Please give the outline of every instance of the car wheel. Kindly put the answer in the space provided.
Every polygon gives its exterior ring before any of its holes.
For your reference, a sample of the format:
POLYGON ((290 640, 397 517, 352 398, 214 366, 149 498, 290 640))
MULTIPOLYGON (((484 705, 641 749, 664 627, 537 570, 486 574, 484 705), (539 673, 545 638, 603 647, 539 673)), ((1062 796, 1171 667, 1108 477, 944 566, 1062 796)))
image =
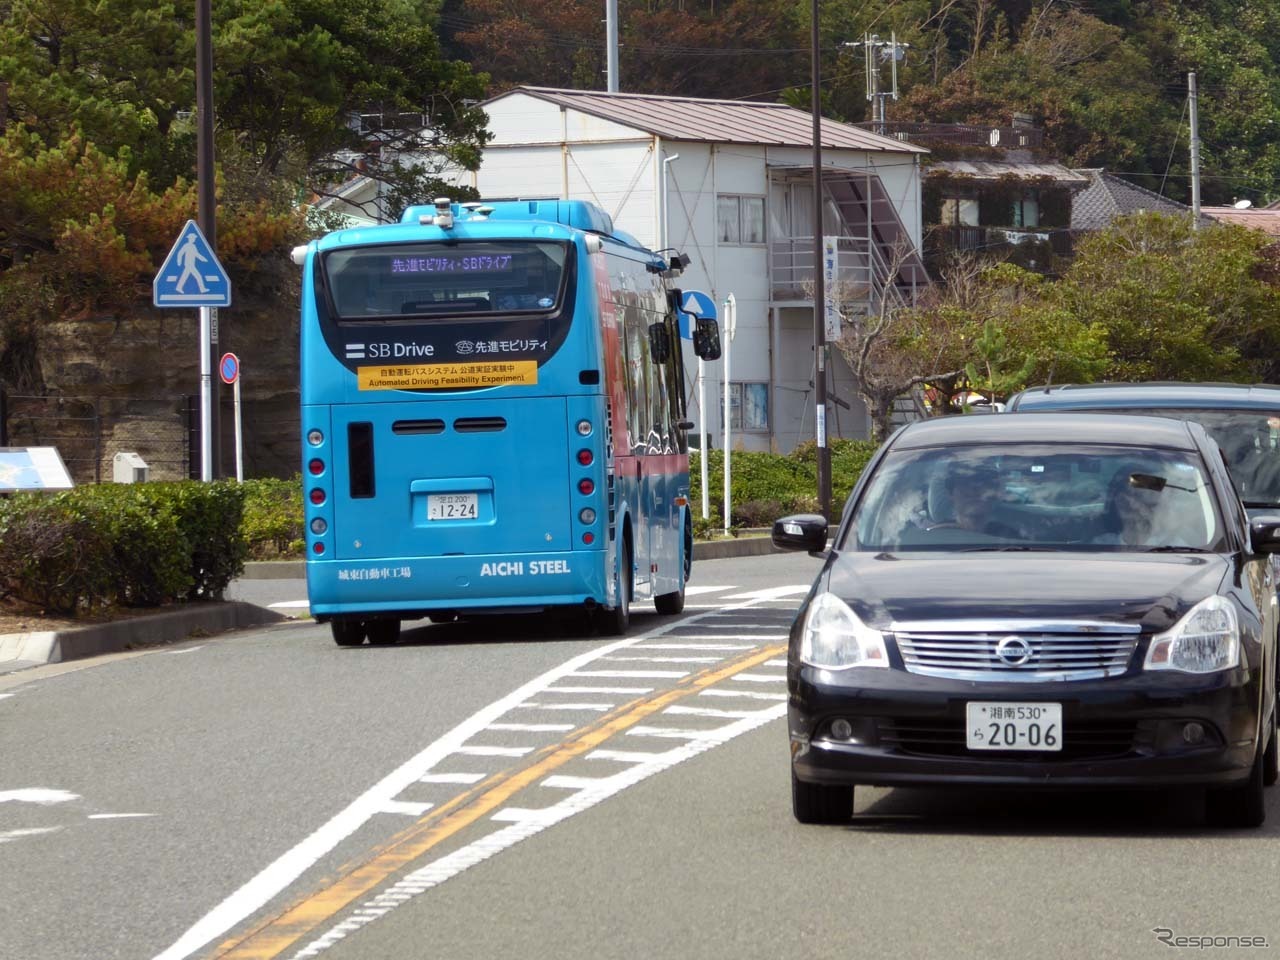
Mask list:
POLYGON ((1210 788, 1206 794, 1206 820, 1210 825, 1229 828, 1256 828, 1265 821, 1265 804, 1264 781, 1265 751, 1261 750, 1257 753, 1248 781, 1240 786, 1224 788, 1210 788))
POLYGON ((854 787, 849 785, 833 785, 809 783, 799 780, 793 771, 791 776, 793 811, 796 821, 807 824, 840 824, 849 822, 852 818, 854 787))
POLYGON ((1267 787, 1275 785, 1280 778, 1280 727, 1277 723, 1277 711, 1280 711, 1280 702, 1272 712, 1271 735, 1263 759, 1263 784, 1267 787))
POLYGON ((612 636, 624 636, 629 628, 629 605, 631 600, 633 583, 631 544, 629 536, 623 538, 621 554, 619 560, 618 606, 611 610, 601 608, 597 612, 597 625, 602 634, 612 636))
POLYGON ((397 642, 400 635, 401 622, 397 619, 381 619, 370 621, 367 626, 369 643, 375 645, 389 645, 397 642))
POLYGON ((331 621, 331 631, 334 642, 340 646, 358 646, 363 643, 366 635, 365 625, 362 621, 341 619, 331 621))

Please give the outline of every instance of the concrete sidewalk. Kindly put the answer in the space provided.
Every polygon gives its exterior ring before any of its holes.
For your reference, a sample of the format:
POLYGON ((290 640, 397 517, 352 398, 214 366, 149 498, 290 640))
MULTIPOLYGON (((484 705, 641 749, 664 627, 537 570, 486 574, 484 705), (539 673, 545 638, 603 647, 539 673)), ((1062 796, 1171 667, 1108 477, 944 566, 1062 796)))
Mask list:
MULTIPOLYGON (((242 601, 190 604, 137 617, 55 631, 38 631, 0 636, 0 675, 30 667, 120 651, 137 647, 177 642, 193 636, 203 636, 289 619, 276 611, 242 601)), ((694 543, 694 561, 765 555, 776 551, 767 535, 750 535, 735 539, 694 543)), ((241 580, 305 579, 305 560, 247 562, 241 580)))

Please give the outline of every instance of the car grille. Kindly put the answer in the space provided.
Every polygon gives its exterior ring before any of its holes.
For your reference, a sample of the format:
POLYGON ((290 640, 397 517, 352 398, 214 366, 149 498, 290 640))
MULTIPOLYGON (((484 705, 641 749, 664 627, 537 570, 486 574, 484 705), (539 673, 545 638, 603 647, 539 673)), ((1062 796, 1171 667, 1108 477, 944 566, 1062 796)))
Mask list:
POLYGON ((896 747, 906 753, 929 756, 964 757, 986 761, 1014 761, 1025 762, 1029 759, 1042 762, 1093 760, 1126 755, 1134 750, 1138 725, 1136 721, 1064 721, 1062 750, 1056 751, 1035 751, 969 750, 966 745, 966 731, 963 719, 937 718, 897 718, 878 721, 879 743, 884 746, 896 747))
POLYGON ((1140 636, 1137 625, 1087 622, 1050 624, 1016 621, 980 623, 895 624, 890 628, 906 669, 915 674, 980 681, 1007 682, 1090 679, 1119 675, 1127 670, 1140 636))

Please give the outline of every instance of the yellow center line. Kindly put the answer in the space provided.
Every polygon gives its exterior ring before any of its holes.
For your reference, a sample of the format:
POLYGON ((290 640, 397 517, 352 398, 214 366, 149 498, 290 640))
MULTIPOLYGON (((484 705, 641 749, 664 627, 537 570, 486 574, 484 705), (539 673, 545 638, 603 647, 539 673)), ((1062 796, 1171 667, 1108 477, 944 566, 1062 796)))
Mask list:
POLYGON ((336 881, 240 937, 234 937, 220 944, 211 956, 220 960, 271 960, 309 932, 446 840, 505 804, 516 794, 553 771, 673 703, 786 652, 785 643, 760 649, 723 665, 684 678, 672 688, 620 706, 560 744, 550 746, 533 755, 532 762, 521 769, 495 774, 465 793, 426 814, 411 827, 397 835, 367 861, 346 871, 336 881))

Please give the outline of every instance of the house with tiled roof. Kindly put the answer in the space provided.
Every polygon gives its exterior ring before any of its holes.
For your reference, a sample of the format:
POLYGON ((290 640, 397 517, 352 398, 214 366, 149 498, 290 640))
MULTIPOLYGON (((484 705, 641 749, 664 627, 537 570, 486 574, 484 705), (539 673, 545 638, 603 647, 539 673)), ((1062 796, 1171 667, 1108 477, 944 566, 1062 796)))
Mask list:
POLYGON ((1233 224, 1261 231, 1271 236, 1280 237, 1280 209, 1226 206, 1201 207, 1202 214, 1214 221, 1233 224))
POLYGON ((1120 217, 1141 212, 1149 212, 1173 215, 1191 215, 1190 207, 1160 194, 1131 183, 1100 168, 1083 168, 1074 171, 1088 179, 1088 185, 1073 196, 1071 215, 1071 228, 1075 231, 1094 231, 1106 228, 1114 220, 1120 217))

